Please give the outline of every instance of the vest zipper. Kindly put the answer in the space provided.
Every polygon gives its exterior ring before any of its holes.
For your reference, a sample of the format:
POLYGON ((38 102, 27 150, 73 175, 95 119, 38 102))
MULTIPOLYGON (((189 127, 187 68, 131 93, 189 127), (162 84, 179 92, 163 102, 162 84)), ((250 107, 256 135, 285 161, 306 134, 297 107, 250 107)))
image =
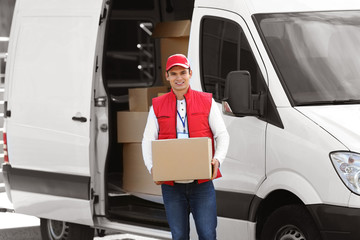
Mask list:
POLYGON ((188 111, 189 113, 188 109, 189 105, 188 107, 187 101, 185 96, 184 94, 184 98, 186 106, 186 114, 187 118, 186 122, 187 120, 188 132, 188 136, 190 139, 190 129, 189 122, 188 119, 189 121, 189 116, 188 111))
POLYGON ((174 127, 175 125, 176 139, 178 139, 177 122, 177 104, 178 106, 177 101, 177 97, 175 103, 176 103, 175 114, 175 123, 174 127))

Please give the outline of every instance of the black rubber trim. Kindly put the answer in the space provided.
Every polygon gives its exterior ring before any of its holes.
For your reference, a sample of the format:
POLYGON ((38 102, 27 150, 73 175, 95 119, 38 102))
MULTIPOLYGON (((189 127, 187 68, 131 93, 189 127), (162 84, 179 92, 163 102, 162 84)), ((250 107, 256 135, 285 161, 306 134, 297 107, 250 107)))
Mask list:
POLYGON ((260 203, 262 199, 253 194, 249 194, 233 192, 223 191, 216 191, 217 201, 217 213, 219 217, 223 217, 254 222, 256 221, 256 212, 260 203))
MULTIPOLYGON (((65 174, 40 171, 12 168, 11 165, 2 166, 6 177, 6 184, 12 190, 44 194, 72 198, 87 200, 90 200, 90 177, 65 174)), ((256 212, 262 199, 252 194, 239 193, 226 191, 216 191, 217 201, 217 208, 218 216, 222 217, 255 222, 256 220, 256 212)))
POLYGON ((307 207, 309 211, 312 215, 321 233, 323 240, 358 240, 360 237, 360 229, 359 225, 360 221, 360 208, 353 208, 345 207, 323 204, 316 204, 314 205, 308 205, 307 207))
POLYGON ((3 165, 3 171, 5 170, 7 177, 7 185, 13 190, 36 193, 58 196, 86 200, 90 200, 90 177, 58 173, 30 170, 25 169, 13 168, 8 164, 5 169, 3 165))

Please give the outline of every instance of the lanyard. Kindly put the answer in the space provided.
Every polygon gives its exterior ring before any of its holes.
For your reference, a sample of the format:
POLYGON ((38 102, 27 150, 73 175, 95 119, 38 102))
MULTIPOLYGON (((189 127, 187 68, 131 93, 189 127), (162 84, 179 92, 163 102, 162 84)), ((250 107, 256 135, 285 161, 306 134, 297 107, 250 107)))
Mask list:
POLYGON ((183 129, 184 133, 186 132, 186 128, 185 127, 186 123, 187 113, 185 116, 184 121, 183 121, 181 116, 178 110, 177 113, 183 126, 184 130, 183 129))

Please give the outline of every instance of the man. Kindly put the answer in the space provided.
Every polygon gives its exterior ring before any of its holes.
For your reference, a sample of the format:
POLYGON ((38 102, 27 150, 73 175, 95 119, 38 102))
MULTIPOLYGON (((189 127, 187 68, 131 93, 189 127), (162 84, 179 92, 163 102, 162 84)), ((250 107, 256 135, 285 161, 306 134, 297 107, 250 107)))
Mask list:
MULTIPOLYGON (((208 137, 212 139, 214 154, 212 161, 213 169, 213 175, 211 180, 204 180, 196 179, 187 181, 165 182, 154 182, 161 186, 166 213, 173 240, 182 240, 189 239, 189 214, 192 213, 200 240, 211 240, 216 239, 216 229, 217 223, 216 200, 215 192, 212 180, 221 176, 219 168, 225 157, 229 143, 229 136, 222 118, 221 114, 214 101, 211 94, 192 90, 189 83, 192 73, 188 60, 183 54, 176 54, 169 57, 167 61, 165 77, 170 82, 171 92, 157 98, 153 98, 153 104, 150 110, 146 126, 142 143, 144 162, 150 173, 152 173, 152 164, 151 141, 158 139, 168 139, 198 137, 208 137), (216 143, 216 150, 215 148, 214 139, 216 143)), ((178 154, 182 154, 180 148, 178 154)))

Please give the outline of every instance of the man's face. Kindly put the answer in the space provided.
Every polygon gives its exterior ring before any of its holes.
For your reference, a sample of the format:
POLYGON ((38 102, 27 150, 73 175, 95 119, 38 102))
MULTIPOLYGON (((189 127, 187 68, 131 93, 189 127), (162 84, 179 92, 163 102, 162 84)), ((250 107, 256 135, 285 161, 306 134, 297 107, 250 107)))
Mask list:
POLYGON ((174 67, 170 69, 166 74, 165 72, 166 78, 170 83, 170 85, 174 91, 176 91, 187 90, 189 86, 189 81, 192 75, 192 71, 183 67, 179 66, 174 66, 174 67))

